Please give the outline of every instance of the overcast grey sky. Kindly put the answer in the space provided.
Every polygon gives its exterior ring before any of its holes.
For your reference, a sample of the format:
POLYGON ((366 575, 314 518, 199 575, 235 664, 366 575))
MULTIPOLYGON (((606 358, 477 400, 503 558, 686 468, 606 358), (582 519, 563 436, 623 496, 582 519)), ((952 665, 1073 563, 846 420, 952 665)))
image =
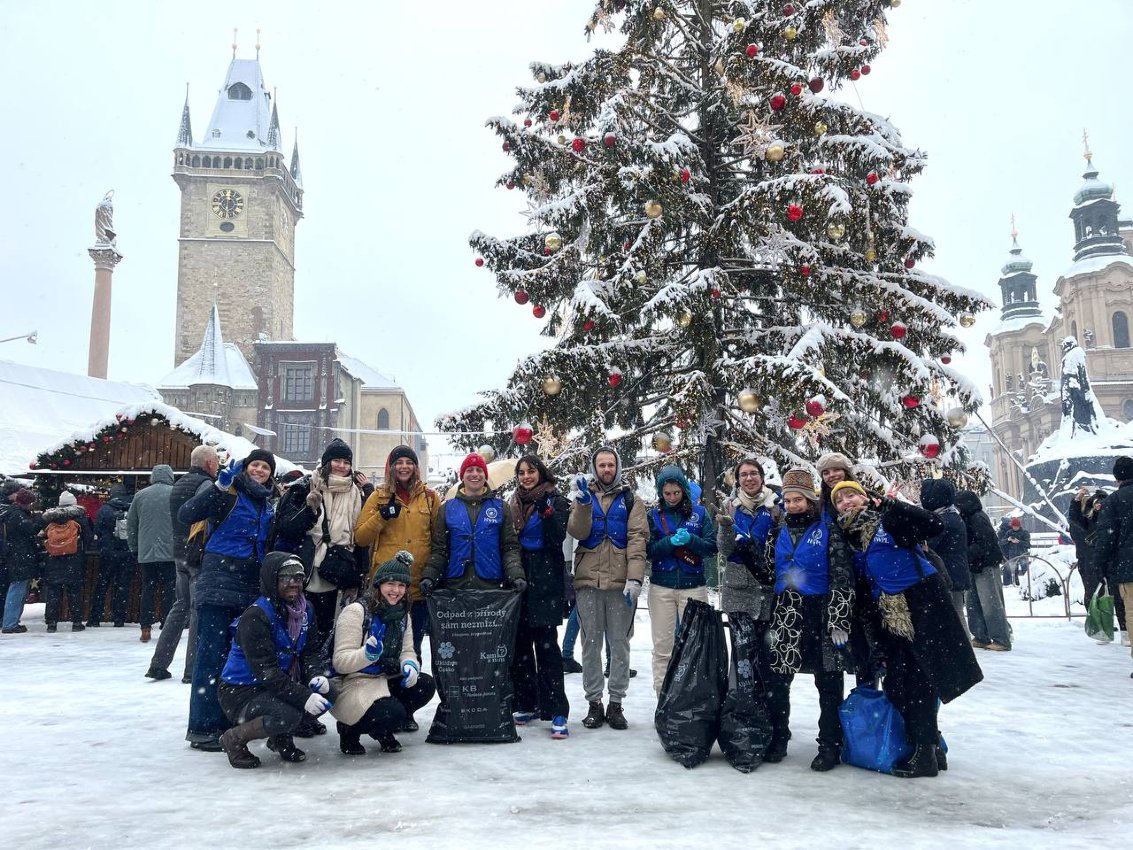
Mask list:
MULTIPOLYGON (((523 229, 521 195, 492 187, 508 162, 483 120, 511 111, 531 60, 581 60, 591 49, 581 33, 593 0, 494 0, 482 2, 315 4, 304 2, 244 2, 228 7, 149 2, 7 4, 0 22, 2 204, 0 208, 0 338, 38 328, 40 344, 4 343, 0 357, 68 371, 85 372, 93 278, 90 246, 94 206, 113 187, 121 263, 115 273, 110 378, 154 383, 172 368, 179 193, 168 174, 187 81, 196 139, 205 129, 231 56, 232 27, 239 27, 239 57, 252 58, 258 26, 265 83, 276 90, 287 155, 298 125, 305 190, 304 219, 298 226, 295 331, 300 339, 327 340, 400 380, 427 429, 437 413, 473 402, 475 390, 501 385, 520 356, 545 342, 529 309, 498 298, 489 272, 475 268, 466 237, 476 228, 501 236, 523 229)), ((1071 197, 1082 180, 1081 130, 1087 126, 1102 179, 1133 187, 1128 141, 1133 135, 1127 60, 1133 40, 1133 1, 1095 0, 1078 12, 1052 0, 908 0, 890 14, 890 45, 856 89, 864 108, 891 117, 908 143, 929 153, 929 167, 913 184, 912 224, 937 240, 931 271, 998 299, 997 276, 1010 244, 1009 215, 1016 212, 1023 250, 1034 262, 1045 307, 1053 306, 1052 286, 1072 260, 1071 197)), ((962 361, 986 392, 989 370, 983 339, 999 310, 962 334, 970 353, 962 361)))

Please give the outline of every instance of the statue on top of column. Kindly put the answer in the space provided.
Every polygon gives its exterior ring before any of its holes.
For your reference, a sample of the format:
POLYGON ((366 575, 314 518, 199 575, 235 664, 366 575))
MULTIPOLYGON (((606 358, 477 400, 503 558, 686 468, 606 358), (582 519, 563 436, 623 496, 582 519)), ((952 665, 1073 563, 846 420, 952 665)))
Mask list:
POLYGON ((96 208, 95 215, 95 246, 116 246, 116 233, 113 228, 113 206, 112 202, 114 191, 110 189, 96 208))

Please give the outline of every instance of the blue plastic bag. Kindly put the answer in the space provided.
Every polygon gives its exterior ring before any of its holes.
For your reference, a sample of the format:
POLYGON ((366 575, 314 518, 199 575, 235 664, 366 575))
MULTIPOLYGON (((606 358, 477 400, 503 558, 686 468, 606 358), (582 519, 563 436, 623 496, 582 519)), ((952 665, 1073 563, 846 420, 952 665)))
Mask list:
POLYGON ((866 769, 887 773, 891 772, 894 764, 910 755, 912 748, 906 741, 903 717, 883 692, 866 686, 860 686, 853 689, 841 705, 839 712, 844 738, 841 756, 842 762, 866 769))

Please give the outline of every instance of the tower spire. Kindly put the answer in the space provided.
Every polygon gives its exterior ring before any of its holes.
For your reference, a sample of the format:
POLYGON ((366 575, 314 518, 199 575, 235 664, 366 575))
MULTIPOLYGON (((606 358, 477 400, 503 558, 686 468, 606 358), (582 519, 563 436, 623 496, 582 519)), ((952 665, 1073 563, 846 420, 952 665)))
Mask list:
POLYGON ((280 135, 281 137, 277 106, 274 96, 272 102, 272 112, 266 142, 268 148, 274 150, 279 150, 281 146, 280 135))
POLYGON ((189 103, 189 84, 187 81, 186 86, 186 93, 182 116, 177 138, 177 147, 182 147, 187 148, 192 146, 193 139, 191 127, 189 103))
POLYGON ((295 137, 293 151, 291 160, 290 171, 292 177, 297 185, 302 187, 302 182, 299 157, 297 128, 295 128, 295 137))
POLYGON ((237 43, 237 35, 238 31, 236 27, 233 30, 233 40, 231 45, 232 51, 232 58, 235 59, 236 57, 237 43))
POLYGON ((260 28, 256 28, 256 42, 255 47, 256 55, 256 59, 258 62, 261 47, 260 40, 260 36, 261 32, 260 28))

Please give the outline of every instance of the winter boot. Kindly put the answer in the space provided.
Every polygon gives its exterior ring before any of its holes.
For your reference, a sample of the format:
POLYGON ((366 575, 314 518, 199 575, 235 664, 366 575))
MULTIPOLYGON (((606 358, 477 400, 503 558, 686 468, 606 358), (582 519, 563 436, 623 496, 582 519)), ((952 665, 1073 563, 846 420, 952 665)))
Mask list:
POLYGON ((278 754, 283 761, 295 763, 306 761, 306 753, 295 746, 293 736, 289 734, 280 734, 268 738, 267 743, 268 749, 278 754))
POLYGON ((402 751, 402 746, 391 731, 386 731, 380 735, 378 739, 381 752, 386 753, 397 753, 402 751))
POLYGON ((810 766, 813 771, 824 772, 831 770, 840 763, 840 747, 836 745, 820 745, 818 752, 810 766))
POLYGON ((789 730, 777 730, 773 732, 770 744, 764 756, 763 761, 769 763, 779 763, 784 759, 787 753, 788 742, 791 736, 789 730))
POLYGON ((935 751, 938 769, 945 772, 948 768, 947 761, 947 752, 945 748, 945 743, 943 737, 938 733, 935 751))
POLYGON ((80 632, 85 630, 84 624, 80 621, 73 621, 71 629, 74 632, 80 632))
POLYGON ((412 716, 410 714, 399 728, 398 731, 410 733, 419 731, 419 726, 412 716))
POLYGON ((171 673, 167 670, 157 669, 151 666, 144 675, 147 678, 157 681, 171 678, 171 673))
POLYGON ((46 632, 51 633, 57 633, 57 623, 46 623, 46 632))
POLYGON ((366 751, 360 742, 360 730, 355 726, 349 726, 339 721, 336 725, 337 730, 340 737, 340 750, 343 754, 350 755, 365 755, 366 751))
POLYGON ((305 712, 298 726, 292 733, 294 737, 305 738, 310 738, 320 735, 326 734, 327 730, 325 724, 305 712))
POLYGON ((596 729, 602 726, 605 721, 605 715, 602 703, 599 699, 598 701, 589 702, 589 709, 588 713, 582 722, 584 727, 590 729, 596 729))
POLYGON ((252 769, 260 767, 261 763, 259 758, 249 751, 247 745, 250 741, 267 737, 262 716, 231 728, 221 735, 220 742, 227 756, 231 766, 238 769, 252 769))
POLYGON ((616 730, 625 730, 629 728, 620 702, 610 702, 607 708, 605 719, 610 728, 616 730))
POLYGON ((565 674, 573 674, 582 672, 582 667, 580 663, 572 657, 563 656, 563 668, 565 674))
POLYGON ((140 642, 146 643, 151 641, 151 627, 142 627, 141 629, 140 642))
POLYGON ((936 757, 936 745, 918 744, 910 757, 895 764, 891 775, 902 778, 933 777, 938 775, 939 767, 936 757))

